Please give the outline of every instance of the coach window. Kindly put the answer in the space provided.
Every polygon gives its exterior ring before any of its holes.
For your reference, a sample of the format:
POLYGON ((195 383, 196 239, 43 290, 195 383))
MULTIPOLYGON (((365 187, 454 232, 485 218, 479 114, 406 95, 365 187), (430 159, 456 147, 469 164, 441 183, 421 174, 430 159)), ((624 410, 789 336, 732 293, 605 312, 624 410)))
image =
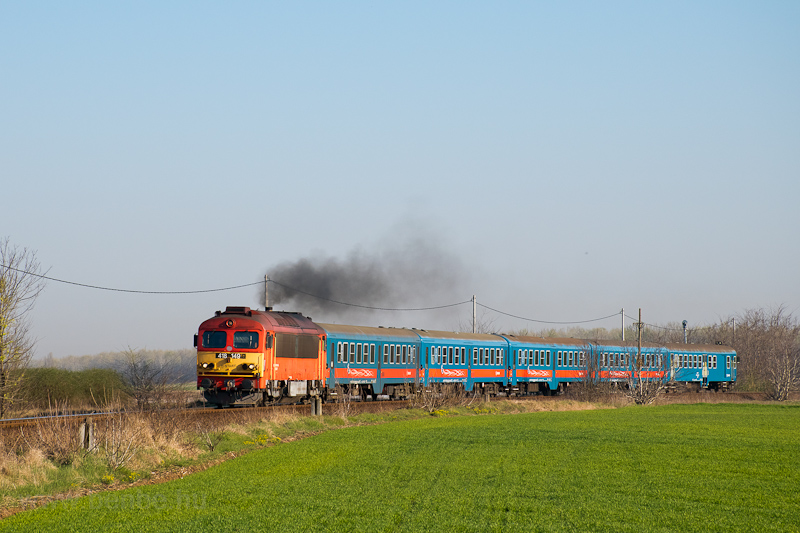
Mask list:
POLYGON ((361 364, 362 362, 362 345, 363 344, 360 343, 356 344, 356 363, 361 364))
POLYGON ((728 356, 726 358, 726 369, 730 369, 731 367, 731 358, 732 357, 728 356))
POLYGON ((405 364, 407 363, 407 345, 403 345, 402 348, 402 363, 405 364))
POLYGON ((390 352, 389 359, 389 364, 394 364, 395 362, 395 346, 393 345, 389 345, 389 354, 390 352))

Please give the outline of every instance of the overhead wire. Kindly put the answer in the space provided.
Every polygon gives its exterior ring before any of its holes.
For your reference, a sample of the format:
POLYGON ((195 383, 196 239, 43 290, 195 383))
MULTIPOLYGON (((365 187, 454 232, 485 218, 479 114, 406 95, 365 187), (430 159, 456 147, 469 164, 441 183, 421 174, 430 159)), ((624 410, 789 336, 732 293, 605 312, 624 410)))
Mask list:
MULTIPOLYGON (((160 295, 175 295, 198 294, 219 292, 260 285, 265 281, 260 281, 244 284, 220 288, 182 291, 157 291, 126 289, 87 284, 57 278, 41 274, 21 270, 5 265, 0 265, 4 268, 50 281, 92 289, 126 293, 160 295)), ((267 282, 280 286, 285 289, 317 299, 345 306, 371 310, 404 312, 411 311, 424 311, 450 308, 471 303, 472 299, 460 302, 435 306, 407 308, 396 308, 372 306, 357 304, 336 300, 307 292, 269 278, 267 282)), ((576 321, 548 321, 529 318, 501 311, 481 303, 476 302, 477 305, 496 313, 525 321, 543 324, 562 325, 582 324, 601 321, 617 316, 618 312, 602 317, 592 319, 576 321)), ((651 326, 663 329, 675 329, 658 326, 651 326)), ((624 315, 631 319, 636 320, 631 317, 624 315)))
POLYGON ((4 268, 25 274, 51 281, 82 287, 116 292, 146 294, 162 294, 166 295, 177 294, 193 294, 218 292, 241 288, 260 284, 264 282, 258 282, 222 288, 198 290, 184 291, 152 291, 125 289, 100 286, 75 282, 56 278, 32 272, 25 271, 4 265, 0 265, 4 268))
POLYGON ((490 307, 480 303, 477 303, 478 306, 483 307, 497 313, 507 316, 531 322, 546 324, 564 325, 577 324, 581 324, 605 320, 619 315, 619 311, 607 316, 587 320, 577 321, 546 321, 528 318, 504 312, 490 307))

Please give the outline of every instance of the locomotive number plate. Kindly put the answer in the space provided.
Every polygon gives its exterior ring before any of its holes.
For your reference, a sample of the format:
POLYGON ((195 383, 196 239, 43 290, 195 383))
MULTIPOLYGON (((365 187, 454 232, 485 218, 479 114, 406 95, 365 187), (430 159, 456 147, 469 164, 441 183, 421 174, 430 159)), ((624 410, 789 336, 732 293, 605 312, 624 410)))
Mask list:
POLYGON ((245 358, 245 354, 239 353, 217 353, 216 356, 217 359, 224 359, 228 358, 235 359, 243 359, 245 358))

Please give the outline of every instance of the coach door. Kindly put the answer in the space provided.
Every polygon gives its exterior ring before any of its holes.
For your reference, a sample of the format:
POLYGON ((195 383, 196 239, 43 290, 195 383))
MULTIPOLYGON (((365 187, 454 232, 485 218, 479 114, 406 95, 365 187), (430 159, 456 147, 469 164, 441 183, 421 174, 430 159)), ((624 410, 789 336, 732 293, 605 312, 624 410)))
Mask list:
POLYGON ((702 358, 702 379, 703 387, 708 387, 708 377, 709 373, 708 368, 708 355, 703 353, 702 358))

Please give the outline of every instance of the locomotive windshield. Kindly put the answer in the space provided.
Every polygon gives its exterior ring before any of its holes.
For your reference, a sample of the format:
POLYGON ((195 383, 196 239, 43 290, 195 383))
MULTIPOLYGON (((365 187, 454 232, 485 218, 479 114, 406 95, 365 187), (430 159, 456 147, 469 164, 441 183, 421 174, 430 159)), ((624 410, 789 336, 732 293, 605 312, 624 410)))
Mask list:
POLYGON ((238 331, 234 333, 234 348, 241 349, 254 349, 258 348, 258 332, 244 332, 238 331))
POLYGON ((223 348, 226 346, 227 334, 225 331, 207 331, 203 333, 203 346, 207 348, 223 348))

